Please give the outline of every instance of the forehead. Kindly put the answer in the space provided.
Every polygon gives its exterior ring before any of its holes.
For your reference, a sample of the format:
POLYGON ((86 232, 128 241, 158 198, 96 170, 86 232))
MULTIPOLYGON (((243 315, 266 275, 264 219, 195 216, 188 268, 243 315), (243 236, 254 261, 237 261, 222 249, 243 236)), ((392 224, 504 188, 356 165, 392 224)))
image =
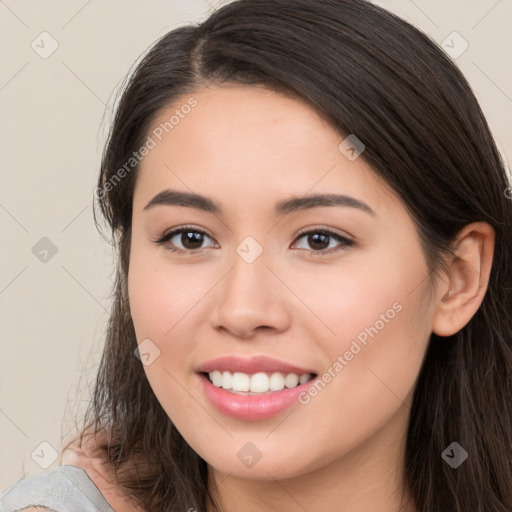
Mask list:
POLYGON ((363 193, 367 202, 380 203, 394 199, 390 190, 361 158, 351 161, 337 148, 344 138, 319 114, 306 103, 262 87, 224 86, 207 88, 181 97, 172 104, 158 113, 148 133, 153 142, 153 147, 141 162, 134 200, 135 209, 142 209, 151 198, 167 187, 219 198, 219 203, 233 206, 262 208, 266 202, 274 202, 286 196, 302 196, 308 193, 342 193, 360 198, 363 193))

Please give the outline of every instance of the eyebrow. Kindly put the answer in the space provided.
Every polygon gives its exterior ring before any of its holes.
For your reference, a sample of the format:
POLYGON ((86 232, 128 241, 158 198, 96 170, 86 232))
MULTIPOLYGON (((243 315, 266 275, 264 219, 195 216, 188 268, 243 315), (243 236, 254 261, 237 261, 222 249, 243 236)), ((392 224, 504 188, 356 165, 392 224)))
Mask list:
MULTIPOLYGON (((277 202, 275 206, 275 215, 285 215, 293 212, 305 210, 318 207, 349 207, 358 209, 376 217, 375 211, 369 205, 358 199, 347 195, 333 194, 316 194, 300 197, 293 197, 289 199, 277 202)), ((165 189, 152 198, 144 208, 145 211, 161 205, 172 206, 181 206, 193 208, 219 215, 223 213, 222 207, 210 198, 199 194, 188 192, 169 189, 165 189)))

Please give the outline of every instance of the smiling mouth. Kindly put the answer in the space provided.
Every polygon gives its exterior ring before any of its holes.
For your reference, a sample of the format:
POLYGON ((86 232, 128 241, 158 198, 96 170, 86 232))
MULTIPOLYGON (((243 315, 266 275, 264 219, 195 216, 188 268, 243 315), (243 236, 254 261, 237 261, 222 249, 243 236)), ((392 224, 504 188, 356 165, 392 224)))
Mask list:
POLYGON ((223 389, 234 394, 253 395, 267 394, 280 391, 284 389, 291 389, 306 383, 313 379, 317 375, 313 373, 307 373, 299 375, 294 373, 270 372, 258 372, 251 374, 240 372, 234 372, 214 370, 214 371, 201 373, 215 386, 223 389))

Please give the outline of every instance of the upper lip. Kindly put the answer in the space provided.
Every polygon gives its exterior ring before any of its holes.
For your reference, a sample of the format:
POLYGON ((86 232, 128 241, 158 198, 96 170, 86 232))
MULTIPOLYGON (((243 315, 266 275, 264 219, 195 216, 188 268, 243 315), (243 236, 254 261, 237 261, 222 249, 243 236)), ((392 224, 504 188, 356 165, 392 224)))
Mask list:
POLYGON ((245 358, 236 356, 225 356, 210 360, 197 367, 196 371, 208 373, 215 370, 221 371, 240 372, 248 374, 252 374, 260 372, 280 372, 285 374, 292 373, 299 375, 308 374, 315 374, 316 372, 310 369, 269 357, 265 356, 257 356, 249 358, 245 358))

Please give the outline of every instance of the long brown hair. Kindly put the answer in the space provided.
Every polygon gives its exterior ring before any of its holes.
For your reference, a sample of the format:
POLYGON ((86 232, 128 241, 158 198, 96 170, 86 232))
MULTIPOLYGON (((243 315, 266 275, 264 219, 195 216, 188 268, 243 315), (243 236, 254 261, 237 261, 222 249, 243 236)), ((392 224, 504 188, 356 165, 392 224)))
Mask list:
POLYGON ((511 512, 512 506, 512 202, 507 196, 508 183, 505 168, 479 104, 461 72, 432 40, 402 19, 364 0, 238 0, 221 8, 200 24, 178 28, 166 34, 147 52, 125 84, 103 155, 96 196, 100 212, 110 227, 119 262, 112 296, 113 300, 104 349, 91 402, 84 419, 80 441, 85 431, 107 429, 112 439, 103 445, 127 493, 151 512, 189 510, 204 511, 209 496, 206 462, 194 452, 175 428, 152 391, 139 360, 133 355, 137 342, 130 313, 127 286, 133 192, 139 165, 126 166, 134 152, 144 144, 152 122, 162 109, 209 83, 258 84, 303 100, 325 117, 340 134, 355 134, 367 146, 361 157, 393 188, 405 204, 417 228, 433 279, 442 268, 442 256, 450 253, 451 243, 462 228, 473 221, 487 221, 496 231, 494 259, 487 291, 480 308, 463 329, 447 339, 432 334, 415 390, 407 436, 405 485, 410 489, 416 508, 422 512, 511 512), (441 453, 455 440, 470 454, 467 460, 455 470, 442 459, 441 453))

